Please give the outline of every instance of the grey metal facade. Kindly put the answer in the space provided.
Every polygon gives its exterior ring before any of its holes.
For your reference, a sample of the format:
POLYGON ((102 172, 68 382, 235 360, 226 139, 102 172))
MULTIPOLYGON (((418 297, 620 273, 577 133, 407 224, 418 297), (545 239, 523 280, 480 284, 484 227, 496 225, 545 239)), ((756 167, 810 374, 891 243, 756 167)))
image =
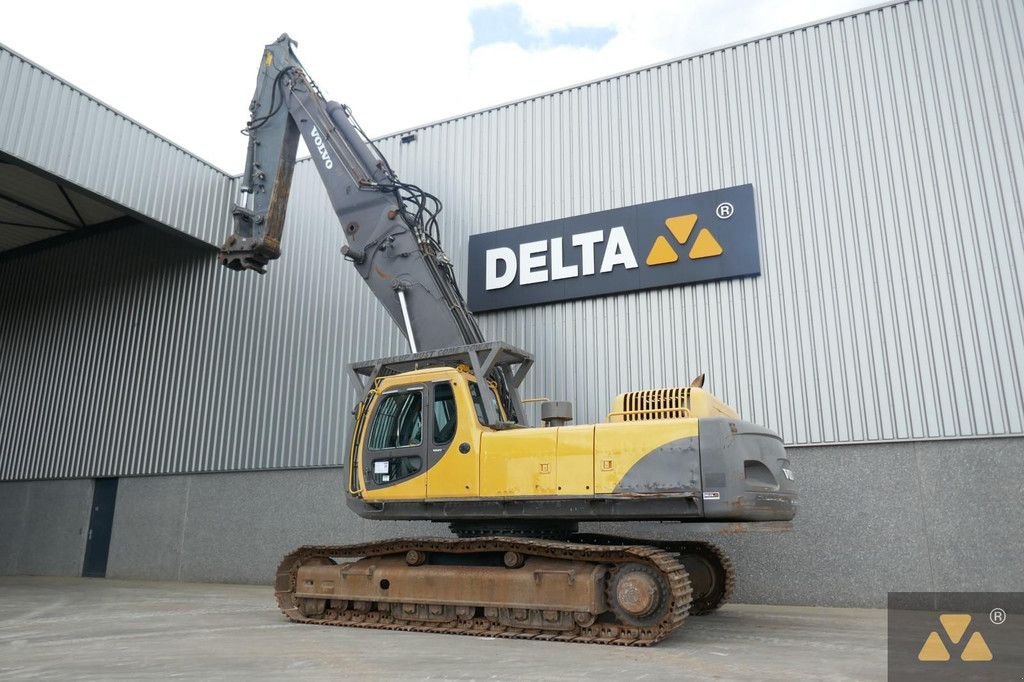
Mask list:
MULTIPOLYGON (((442 237, 464 279, 467 235, 750 182, 756 187, 762 276, 480 315, 485 334, 534 351, 538 363, 524 394, 573 400, 578 422, 601 421, 619 391, 684 383, 705 370, 710 388, 747 418, 777 430, 793 445, 1024 435, 1024 302, 1021 295, 1024 243, 1021 177, 1024 170, 1024 11, 1014 1, 909 0, 419 128, 411 144, 390 136, 379 144, 401 176, 445 199, 442 237)), ((263 277, 217 269, 211 248, 180 243, 139 224, 0 263, 0 477, 7 480, 329 466, 341 463, 352 393, 342 368, 348 361, 403 351, 401 336, 338 253, 343 240, 313 166, 298 164, 281 260, 263 277)), ((164 195, 133 184, 137 173, 105 175, 78 160, 35 155, 53 171, 155 220, 216 244, 225 231, 232 188, 207 167, 194 167, 169 144, 159 165, 178 194, 164 195)), ((92 106, 57 80, 45 111, 92 106)), ((30 156, 23 140, 0 117, 0 151, 30 156)), ((13 57, 0 54, 0 80, 10 93, 13 57)), ((65 134, 67 143, 104 146, 81 130, 65 134)))
POLYGON ((536 352, 539 368, 526 392, 574 401, 581 420, 602 419, 611 396, 622 391, 684 382, 706 370, 710 388, 748 419, 780 431, 790 444, 809 444, 1021 434, 1024 427, 1024 189, 1024 42, 1024 8, 1012 1, 923 0, 900 3, 722 49, 419 129, 416 142, 402 145, 396 135, 380 144, 396 170, 446 199, 447 246, 456 264, 466 263, 466 235, 751 182, 755 188, 761 239, 762 277, 597 299, 481 316, 485 332, 536 352))
MULTIPOLYGON (((0 466, 6 479, 116 476, 333 465, 340 462, 352 395, 344 368, 352 352, 367 357, 398 350, 399 332, 372 301, 353 270, 339 267, 333 231, 303 208, 302 196, 319 186, 307 181, 296 190, 295 218, 309 223, 321 239, 296 239, 271 276, 245 276, 216 266, 214 249, 185 241, 136 222, 82 240, 1 262, 0 345, 6 351, 0 358, 0 466)), ((296 175, 314 171, 308 163, 296 175)))

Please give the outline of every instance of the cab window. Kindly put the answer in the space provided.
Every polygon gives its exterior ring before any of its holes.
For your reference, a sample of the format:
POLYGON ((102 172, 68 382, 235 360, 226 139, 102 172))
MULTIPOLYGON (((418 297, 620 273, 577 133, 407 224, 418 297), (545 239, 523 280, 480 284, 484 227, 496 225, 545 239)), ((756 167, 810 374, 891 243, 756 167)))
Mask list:
POLYGON ((422 391, 417 390, 388 394, 382 397, 371 425, 366 447, 372 450, 379 450, 420 445, 422 435, 422 391))
POLYGON ((481 425, 490 425, 484 406, 484 399, 488 400, 497 419, 501 419, 502 415, 502 411, 494 391, 487 387, 482 395, 479 387, 476 382, 469 382, 469 388, 478 420, 481 425))
POLYGON ((440 445, 450 443, 454 437, 457 426, 457 417, 454 393, 451 384, 447 382, 435 384, 433 388, 434 401, 433 406, 434 415, 433 436, 434 445, 440 445))

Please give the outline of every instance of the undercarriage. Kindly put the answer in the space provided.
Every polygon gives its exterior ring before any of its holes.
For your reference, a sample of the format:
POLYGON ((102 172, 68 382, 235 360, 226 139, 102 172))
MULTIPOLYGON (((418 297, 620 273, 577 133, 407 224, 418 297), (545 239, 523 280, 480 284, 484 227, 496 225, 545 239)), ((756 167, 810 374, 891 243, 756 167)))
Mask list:
POLYGON ((464 538, 416 538, 345 546, 311 545, 299 548, 285 557, 277 570, 275 593, 281 611, 291 620, 304 623, 468 635, 638 646, 654 645, 680 627, 687 616, 711 613, 730 598, 736 579, 732 563, 716 545, 704 542, 639 540, 616 536, 576 533, 564 539, 495 536, 464 538))

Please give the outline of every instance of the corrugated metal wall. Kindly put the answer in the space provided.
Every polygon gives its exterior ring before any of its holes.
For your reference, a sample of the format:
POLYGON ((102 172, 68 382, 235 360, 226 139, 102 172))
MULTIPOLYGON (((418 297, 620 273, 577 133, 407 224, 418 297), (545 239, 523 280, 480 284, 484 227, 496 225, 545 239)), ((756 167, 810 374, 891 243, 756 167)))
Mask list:
POLYGON ((229 225, 230 216, 223 208, 231 199, 232 179, 227 175, 15 53, 0 44, 0 151, 151 219, 209 243, 218 242, 229 225))
MULTIPOLYGON (((761 234, 762 277, 538 307, 481 316, 485 333, 533 350, 539 361, 525 392, 575 401, 578 422, 601 420, 616 392, 688 382, 699 371, 708 371, 710 388, 752 420, 780 431, 790 444, 1012 435, 1024 433, 1024 344, 1022 172, 1024 168, 1024 12, 1011 0, 970 3, 913 0, 426 127, 410 145, 389 137, 380 145, 403 177, 445 198, 444 243, 464 277, 466 235, 748 182, 755 185, 761 234)), ((0 416, 0 476, 12 479, 328 465, 340 462, 351 395, 342 371, 346 361, 401 351, 400 335, 338 253, 342 238, 311 163, 298 164, 283 257, 264 278, 216 269, 211 253, 163 241, 182 255, 157 267, 155 233, 122 230, 0 264, 0 416)))
POLYGON ((0 460, 0 480, 87 477, 332 465, 340 462, 353 395, 345 368, 351 357, 373 357, 398 352, 400 336, 351 267, 338 267, 337 233, 317 209, 327 199, 306 163, 299 169, 290 219, 311 229, 287 243, 288 255, 266 276, 228 271, 215 263, 215 252, 138 223, 0 263, 0 460))
POLYGON ((1018 434, 1024 429, 1024 300, 1024 189, 1024 7, 1013 0, 923 0, 897 4, 420 129, 411 145, 390 137, 380 145, 404 178, 429 188, 446 200, 447 245, 456 264, 466 263, 466 235, 750 182, 754 183, 761 231, 762 277, 561 304, 481 316, 486 333, 536 351, 540 368, 526 390, 539 395, 573 399, 580 419, 600 419, 618 391, 685 382, 706 370, 710 388, 751 420, 779 430, 791 444, 1018 434))

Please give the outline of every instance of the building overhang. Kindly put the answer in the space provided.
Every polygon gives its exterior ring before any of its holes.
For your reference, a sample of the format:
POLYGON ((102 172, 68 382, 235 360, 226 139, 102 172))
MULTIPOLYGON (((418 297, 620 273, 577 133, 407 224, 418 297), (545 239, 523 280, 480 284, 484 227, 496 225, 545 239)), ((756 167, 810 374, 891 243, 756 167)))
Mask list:
POLYGON ((0 254, 39 244, 124 217, 130 217, 213 246, 230 230, 230 209, 234 195, 235 179, 18 54, 0 44, 0 254))

